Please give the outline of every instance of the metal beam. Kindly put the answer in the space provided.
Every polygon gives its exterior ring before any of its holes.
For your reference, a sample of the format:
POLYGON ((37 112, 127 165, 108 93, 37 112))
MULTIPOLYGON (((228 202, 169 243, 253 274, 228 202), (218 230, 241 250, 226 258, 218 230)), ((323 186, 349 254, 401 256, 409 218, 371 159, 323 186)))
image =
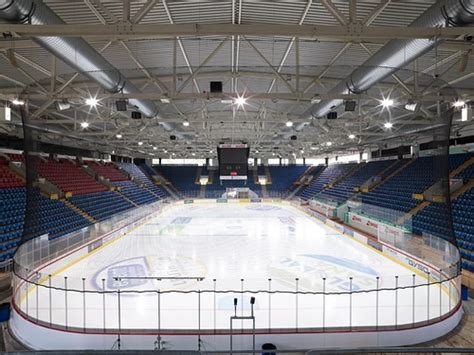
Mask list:
POLYGON ((270 68, 273 72, 292 93, 296 94, 295 90, 294 89, 281 75, 278 71, 267 59, 253 44, 252 42, 246 39, 248 43, 261 58, 270 68))
MULTIPOLYGON (((194 73, 186 51, 179 35, 173 35, 173 37, 176 37, 177 42, 179 46, 188 69, 191 75, 194 73)), ((171 25, 164 25, 167 26, 175 26, 173 18, 171 13, 165 0, 161 0, 171 25)), ((200 92, 200 89, 198 84, 196 80, 194 79, 193 78, 193 82, 198 92, 200 92)), ((179 24, 178 27, 183 25, 179 24)))
POLYGON ((136 24, 138 23, 152 10, 155 5, 157 1, 158 0, 148 0, 148 2, 141 7, 134 16, 131 20, 132 23, 136 24))
MULTIPOLYGON (((99 94, 95 97, 101 101, 109 99, 117 99, 121 98, 128 99, 134 98, 139 99, 146 99, 155 100, 168 99, 172 101, 178 101, 203 100, 207 101, 212 100, 219 102, 223 99, 235 97, 235 93, 229 92, 216 94, 204 93, 182 93, 174 95, 162 94, 155 92, 139 92, 141 93, 124 94, 126 93, 106 94, 99 94)), ((273 100, 294 101, 309 102, 314 99, 314 95, 297 95, 290 93, 274 93, 262 92, 260 93, 251 93, 246 97, 249 101, 254 100, 273 100)), ((25 99, 38 100, 51 98, 55 100, 70 99, 84 99, 84 95, 78 94, 25 94, 21 96, 25 99)), ((354 94, 334 94, 329 93, 318 95, 318 99, 325 100, 334 99, 355 100, 360 99, 375 100, 372 96, 365 94, 356 95, 354 94)), ((453 97, 433 93, 416 98, 417 101, 424 102, 430 102, 440 100, 450 101, 453 97)), ((16 98, 15 94, 3 94, 6 98, 11 99, 16 98)), ((467 99, 474 100, 474 93, 469 95, 464 95, 467 99)), ((465 74, 465 79, 470 77, 472 74, 465 74)))
POLYGON ((391 0, 386 0, 384 1, 383 1, 373 9, 373 11, 366 16, 363 20, 363 23, 368 26, 380 15, 391 2, 391 0))
POLYGON ((327 9, 329 13, 331 13, 336 20, 341 24, 343 25, 347 25, 348 22, 345 17, 330 0, 321 0, 321 2, 326 9, 327 9))
POLYGON ((189 76, 185 80, 177 91, 177 93, 180 93, 187 85, 191 80, 195 80, 196 77, 203 67, 205 67, 210 60, 215 56, 226 42, 227 42, 228 38, 226 38, 218 44, 218 45, 203 61, 197 69, 193 71, 193 73, 189 76))
POLYGON ((466 35, 474 35, 474 27, 425 27, 361 26, 352 27, 342 26, 287 25, 275 24, 185 24, 134 24, 121 22, 107 25, 89 24, 85 26, 78 26, 77 24, 49 25, 0 24, 0 32, 9 33, 17 33, 23 36, 57 36, 78 37, 113 40, 126 39, 172 38, 178 36, 230 36, 235 35, 269 37, 279 36, 284 37, 297 37, 314 40, 323 38, 361 41, 375 39, 396 39, 427 38, 450 39, 466 35))

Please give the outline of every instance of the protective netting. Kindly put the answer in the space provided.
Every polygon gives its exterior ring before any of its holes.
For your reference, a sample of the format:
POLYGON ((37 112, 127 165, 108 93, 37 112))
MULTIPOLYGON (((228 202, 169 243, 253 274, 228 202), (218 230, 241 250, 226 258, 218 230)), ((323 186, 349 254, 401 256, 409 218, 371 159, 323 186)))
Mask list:
MULTIPOLYGON (((38 119, 27 105, 21 112, 24 138, 25 198, 25 216, 20 248, 14 258, 17 292, 14 296, 18 312, 46 326, 83 332, 93 331, 114 332, 118 329, 149 330, 184 329, 208 332, 226 329, 233 297, 240 298, 239 311, 245 312, 249 297, 256 295, 259 303, 257 328, 284 329, 314 328, 324 332, 332 328, 349 329, 359 326, 369 329, 391 329, 415 327, 448 317, 457 311, 459 300, 459 259, 451 212, 450 185, 457 170, 464 162, 464 156, 449 154, 449 135, 454 113, 452 104, 457 98, 455 91, 441 79, 421 73, 399 70, 396 78, 389 77, 360 96, 345 95, 346 100, 356 100, 356 111, 345 111, 343 106, 333 109, 339 116, 338 120, 314 119, 306 123, 302 131, 282 126, 284 134, 277 139, 297 149, 316 147, 314 155, 331 158, 349 151, 368 152, 372 161, 365 164, 333 164, 314 178, 301 194, 312 208, 326 212, 315 216, 330 226, 319 229, 310 224, 300 231, 320 230, 321 236, 314 232, 314 238, 343 234, 356 238, 383 253, 391 253, 391 260, 399 269, 385 269, 380 255, 369 255, 370 268, 351 259, 350 251, 344 259, 322 247, 316 258, 293 261, 277 267, 269 262, 269 276, 244 282, 235 271, 220 279, 211 274, 205 274, 205 281, 187 282, 182 289, 158 279, 145 285, 143 278, 152 276, 140 271, 143 265, 127 260, 123 254, 141 244, 139 235, 136 242, 121 248, 120 260, 108 268, 112 271, 94 284, 88 277, 92 272, 71 275, 64 264, 55 261, 79 250, 78 259, 106 250, 108 242, 123 234, 146 231, 147 224, 161 213, 163 207, 160 202, 127 209, 127 182, 104 181, 82 161, 84 155, 100 158, 99 147, 88 151, 74 147, 75 137, 53 144, 47 130, 39 129, 38 119), (119 187, 125 196, 99 211, 89 206, 114 198, 108 192, 119 187), (337 218, 351 227, 350 232, 332 222, 337 218), (382 106, 383 98, 394 100, 393 104, 382 106), (358 139, 348 142, 347 133, 353 133, 358 139), (139 311, 148 315, 140 319, 135 316, 139 311), (313 273, 302 275, 312 264, 313 273), (51 304, 51 298, 61 299, 59 303, 51 304), (302 263, 299 268, 291 268, 297 261, 302 263), (298 141, 290 139, 291 135, 298 135, 298 141), (99 311, 104 317, 93 317, 99 311), (338 132, 347 138, 343 142, 338 132)), ((324 86, 318 84, 310 91, 313 96, 321 95, 352 71, 350 66, 304 68, 328 79, 324 86)), ((143 118, 132 123, 150 135, 170 135, 169 131, 157 120, 143 118)), ((186 228, 187 217, 178 214, 165 223, 164 235, 179 235, 179 231, 186 228)), ((297 227, 290 225, 283 236, 297 240, 297 227)), ((292 223, 292 219, 304 218, 297 214, 289 217, 279 216, 275 223, 292 223)), ((186 140, 177 138, 175 148, 185 150, 186 140)), ((159 259, 154 262, 175 264, 175 260, 159 259)), ((114 122, 115 127, 126 129, 124 122, 114 122)), ((143 248, 153 254, 160 246, 143 248)), ((111 105, 98 109, 110 113, 111 105)), ((229 256, 222 263, 237 262, 229 256)), ((128 148, 114 143, 118 151, 128 148)), ((153 94, 152 88, 144 88, 145 93, 153 94)), ((261 231, 259 226, 250 224, 255 231, 261 231)), ((198 275, 186 274, 180 276, 190 278, 198 275)), ((269 236, 261 232, 262 241, 269 236)), ((168 269, 169 277, 176 276, 168 269)))

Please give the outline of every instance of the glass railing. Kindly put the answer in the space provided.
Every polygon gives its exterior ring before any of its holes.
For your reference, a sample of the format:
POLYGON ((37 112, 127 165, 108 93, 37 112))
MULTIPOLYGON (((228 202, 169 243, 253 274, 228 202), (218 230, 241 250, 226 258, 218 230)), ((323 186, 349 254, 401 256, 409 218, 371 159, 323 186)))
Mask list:
MULTIPOLYGON (((221 190, 217 190, 213 189, 210 190, 206 189, 204 193, 199 190, 180 191, 180 196, 185 199, 219 199, 223 197, 227 189, 223 188, 221 190)), ((251 190, 258 195, 258 198, 263 198, 284 199, 289 197, 290 193, 287 191, 282 191, 268 190, 264 194, 261 189, 257 191, 251 190)))
MULTIPOLYGON (((398 254, 413 263, 398 269, 400 273, 387 270, 377 270, 373 274, 361 272, 333 273, 329 271, 302 273, 298 278, 282 275, 258 279, 240 279, 231 274, 224 278, 212 279, 198 273, 186 278, 171 272, 164 277, 149 277, 136 272, 129 275, 119 268, 114 272, 102 273, 98 271, 91 277, 85 277, 93 271, 81 274, 81 269, 69 269, 79 260, 142 226, 149 224, 151 229, 156 223, 149 223, 171 204, 157 203, 127 212, 95 225, 54 240, 38 238, 24 243, 14 256, 13 303, 15 311, 30 321, 55 329, 64 329, 87 333, 100 332, 117 334, 136 331, 163 334, 171 332, 201 334, 218 333, 229 329, 229 317, 234 314, 233 299, 238 299, 237 314, 248 314, 251 296, 256 299, 255 314, 256 332, 296 332, 309 329, 324 332, 339 330, 386 330, 411 328, 436 322, 449 316, 458 309, 460 302, 459 252, 452 244, 433 235, 421 240, 413 238, 395 246, 398 254)), ((127 267, 135 267, 129 263, 127 267)))

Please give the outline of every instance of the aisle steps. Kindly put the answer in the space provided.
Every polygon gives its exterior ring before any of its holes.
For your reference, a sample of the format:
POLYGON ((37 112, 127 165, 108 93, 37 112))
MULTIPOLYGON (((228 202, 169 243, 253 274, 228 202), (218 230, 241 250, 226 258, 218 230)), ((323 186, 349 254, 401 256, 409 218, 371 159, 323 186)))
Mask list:
MULTIPOLYGON (((136 207, 140 206, 138 204, 134 202, 130 199, 123 193, 119 190, 114 191, 117 193, 128 202, 132 204, 132 205, 136 207)), ((148 191, 151 193, 151 191, 147 190, 148 191)))
MULTIPOLYGON (((415 158, 411 159, 407 159, 407 163, 406 163, 401 166, 396 170, 386 177, 370 188, 369 192, 373 190, 399 173, 411 164, 417 159, 415 158)), ((392 165, 389 166, 393 166, 393 163, 392 165)), ((386 171, 388 168, 385 170, 386 171)))
POLYGON ((95 218, 90 215, 85 211, 81 209, 75 205, 67 199, 60 199, 60 201, 64 202, 64 204, 88 220, 92 223, 96 223, 98 222, 95 218))
POLYGON ((195 180, 194 183, 198 185, 200 185, 200 180, 202 173, 202 166, 198 166, 196 172, 195 180))
POLYGON ((267 182, 265 183, 269 184, 272 184, 272 177, 270 171, 269 166, 265 165, 264 167, 266 178, 267 176, 267 182))
MULTIPOLYGON (((358 164, 357 164, 347 173, 345 175, 339 176, 327 184, 327 187, 324 189, 332 187, 340 183, 346 179, 353 175, 363 167, 367 164, 365 163, 360 163, 358 164)), ((325 189, 321 190, 324 191, 324 190, 325 189)))
POLYGON ((452 171, 450 172, 449 177, 451 178, 462 172, 464 170, 473 164, 474 164, 474 157, 472 157, 466 161, 462 164, 452 171))

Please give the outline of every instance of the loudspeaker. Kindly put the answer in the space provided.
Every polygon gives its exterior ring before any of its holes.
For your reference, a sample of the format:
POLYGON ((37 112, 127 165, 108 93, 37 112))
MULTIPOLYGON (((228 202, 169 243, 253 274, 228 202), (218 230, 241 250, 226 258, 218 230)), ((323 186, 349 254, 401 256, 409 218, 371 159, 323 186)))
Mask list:
POLYGON ((290 140, 297 140, 297 136, 296 135, 292 135, 290 138, 290 140))
POLYGON ((114 103, 116 103, 116 110, 119 111, 127 111, 127 102, 124 100, 118 100, 114 103))
POLYGON ((141 112, 136 111, 132 111, 131 114, 131 118, 134 119, 141 119, 142 117, 142 116, 141 112))
POLYGON ((351 112, 355 111, 356 105, 356 101, 348 100, 349 101, 345 101, 345 111, 347 112, 351 112))
POLYGON ((174 140, 172 141, 176 140, 176 136, 174 135, 170 135, 169 139, 170 137, 170 140, 174 140))
POLYGON ((222 81, 211 81, 210 84, 210 92, 213 93, 222 93, 222 81))
POLYGON ((327 115, 327 119, 337 119, 338 115, 337 116, 337 112, 329 112, 327 115))

